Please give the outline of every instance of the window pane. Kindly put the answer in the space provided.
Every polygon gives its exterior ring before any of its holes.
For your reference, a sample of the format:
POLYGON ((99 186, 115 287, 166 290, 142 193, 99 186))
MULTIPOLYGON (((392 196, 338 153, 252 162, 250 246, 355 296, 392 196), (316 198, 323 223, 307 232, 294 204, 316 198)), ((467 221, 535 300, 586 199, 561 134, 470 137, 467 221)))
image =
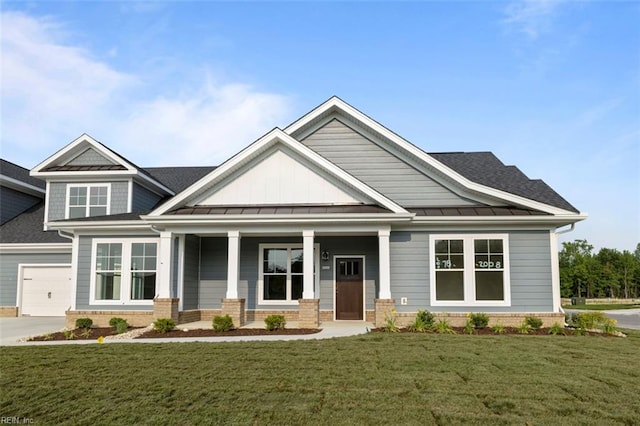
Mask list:
POLYGON ((90 207, 89 212, 89 216, 93 217, 94 216, 103 216, 107 214, 106 207, 90 207))
POLYGON ((441 301, 443 300, 460 301, 464 300, 464 271, 436 271, 436 300, 441 301))
POLYGON ((504 260, 502 255, 491 255, 490 258, 490 264, 492 269, 502 269, 504 266, 504 260))
POLYGON ((263 298, 266 300, 286 300, 286 275, 264 275, 264 291, 263 298))
POLYGON ((131 295, 131 300, 151 300, 155 297, 156 272, 132 272, 131 295))
POLYGON ((132 256, 140 256, 140 257, 144 256, 145 249, 145 245, 140 243, 133 243, 132 246, 132 256))
POLYGON ((291 249, 291 272, 294 273, 303 273, 303 249, 291 249))
POLYGON ((488 251, 489 245, 488 240, 474 240, 474 250, 476 254, 488 253, 488 251))
POLYGON ((292 281, 291 296, 291 300, 297 300, 302 298, 303 288, 303 275, 292 275, 291 279, 292 281))
POLYGON ((492 253, 503 253, 503 241, 501 240, 489 240, 489 245, 491 254, 492 253))
POLYGON ((451 261, 451 268, 454 269, 460 269, 464 268, 464 256, 462 255, 451 255, 450 259, 451 261))
POLYGON ((435 245, 435 252, 438 254, 448 254, 448 240, 436 240, 435 245))
POLYGON ((476 271, 475 275, 476 281, 476 300, 493 300, 500 301, 504 300, 503 275, 503 271, 476 271))
POLYGON ((98 300, 120 300, 120 284, 121 278, 119 273, 107 272, 98 272, 96 275, 96 281, 95 298, 98 300))
POLYGON ((69 207, 69 218, 73 219, 74 218, 80 218, 85 217, 86 212, 86 208, 84 206, 82 207, 69 207))
POLYGON ((462 254, 464 252, 463 247, 463 240, 450 240, 450 253, 462 254))
POLYGON ((264 273, 287 273, 287 249, 264 249, 263 256, 264 254, 264 273))

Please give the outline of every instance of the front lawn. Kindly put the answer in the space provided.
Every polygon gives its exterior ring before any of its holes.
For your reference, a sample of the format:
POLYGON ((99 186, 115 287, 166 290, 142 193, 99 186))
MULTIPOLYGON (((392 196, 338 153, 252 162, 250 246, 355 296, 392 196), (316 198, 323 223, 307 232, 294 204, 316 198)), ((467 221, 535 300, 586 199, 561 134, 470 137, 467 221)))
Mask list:
POLYGON ((640 304, 586 304, 584 305, 563 305, 564 309, 589 310, 614 310, 635 309, 640 309, 640 304))
POLYGON ((228 343, 107 344, 0 348, 0 415, 32 419, 35 424, 330 424, 640 424, 640 400, 637 393, 640 380, 640 332, 629 332, 629 338, 557 336, 481 336, 372 333, 356 337, 315 341, 228 343))

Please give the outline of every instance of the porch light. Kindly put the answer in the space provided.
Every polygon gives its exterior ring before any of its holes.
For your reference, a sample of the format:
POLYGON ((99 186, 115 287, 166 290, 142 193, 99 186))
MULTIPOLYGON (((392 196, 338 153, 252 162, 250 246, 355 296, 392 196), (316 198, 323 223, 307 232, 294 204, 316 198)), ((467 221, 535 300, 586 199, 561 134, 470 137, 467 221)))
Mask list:
POLYGON ((329 255, 328 251, 324 250, 326 251, 322 251, 321 256, 322 260, 324 261, 328 261, 329 259, 329 255))

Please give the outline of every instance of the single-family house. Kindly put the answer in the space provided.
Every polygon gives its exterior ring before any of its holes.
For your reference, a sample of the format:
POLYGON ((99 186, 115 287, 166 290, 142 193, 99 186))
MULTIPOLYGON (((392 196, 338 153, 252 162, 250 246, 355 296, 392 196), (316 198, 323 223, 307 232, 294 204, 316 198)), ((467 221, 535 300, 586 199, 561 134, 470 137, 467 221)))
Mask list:
POLYGON ((140 167, 85 133, 28 171, 10 163, 2 162, 2 221, 0 228, 1 283, 0 312, 5 315, 65 315, 70 326, 79 317, 88 317, 103 325, 112 317, 124 317, 133 325, 146 325, 156 318, 172 318, 179 322, 207 319, 219 314, 230 314, 237 326, 279 312, 304 327, 317 327, 321 322, 350 320, 380 323, 393 308, 402 324, 411 321, 418 310, 427 310, 455 320, 470 312, 484 312, 506 325, 534 313, 548 324, 562 320, 556 234, 586 217, 541 180, 529 179, 517 167, 505 165, 490 152, 427 153, 335 96, 286 127, 273 129, 217 167, 140 167))

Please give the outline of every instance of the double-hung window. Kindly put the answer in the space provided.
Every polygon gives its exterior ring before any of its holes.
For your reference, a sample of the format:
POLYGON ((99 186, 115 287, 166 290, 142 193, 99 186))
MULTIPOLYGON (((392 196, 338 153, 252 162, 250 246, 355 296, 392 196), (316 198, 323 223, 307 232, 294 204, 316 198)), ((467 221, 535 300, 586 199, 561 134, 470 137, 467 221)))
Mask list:
MULTIPOLYGON (((260 255, 259 276, 259 302, 265 304, 295 304, 302 298, 303 290, 303 248, 301 244, 259 244, 260 255)), ((314 247, 314 288, 317 288, 317 282, 316 271, 318 267, 318 247, 314 247)))
POLYGON ((103 216, 109 214, 110 184, 86 184, 78 185, 68 185, 67 196, 67 208, 66 217, 71 219, 95 216, 103 216))
POLYGON ((472 235, 435 235, 430 235, 430 260, 431 304, 435 306, 510 306, 510 293, 508 243, 508 235, 504 234, 472 235))
POLYGON ((125 303, 142 304, 151 304, 156 294, 157 248, 157 243, 152 241, 130 240, 110 240, 96 239, 93 243, 92 272, 90 300, 92 304, 121 304, 125 303))

